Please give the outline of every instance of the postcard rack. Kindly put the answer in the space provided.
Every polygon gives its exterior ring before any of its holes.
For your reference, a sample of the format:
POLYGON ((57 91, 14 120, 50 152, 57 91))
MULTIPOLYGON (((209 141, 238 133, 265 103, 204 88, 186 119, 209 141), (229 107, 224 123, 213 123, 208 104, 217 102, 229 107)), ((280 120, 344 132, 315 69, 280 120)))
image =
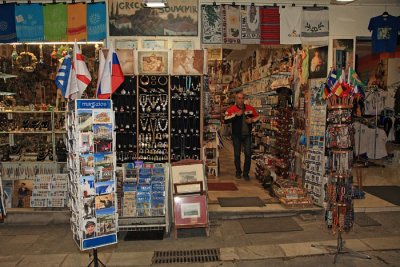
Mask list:
POLYGON ((116 196, 115 165, 115 144, 114 117, 111 100, 99 100, 79 99, 68 103, 67 122, 67 128, 68 140, 67 145, 68 157, 67 162, 69 174, 68 190, 71 209, 71 228, 74 240, 81 250, 93 249, 96 255, 97 248, 117 243, 118 216, 116 212, 117 200, 116 196))
POLYGON ((171 168, 171 172, 173 187, 173 199, 174 221, 174 235, 176 240, 178 237, 178 229, 200 228, 204 228, 206 236, 209 237, 210 230, 207 201, 207 189, 205 177, 205 167, 203 161, 193 160, 188 159, 174 163, 171 168))
POLYGON ((125 165, 122 184, 121 208, 122 212, 119 218, 119 231, 156 231, 161 230, 168 234, 170 233, 170 203, 169 198, 170 194, 169 163, 151 163, 135 162, 134 168, 129 168, 130 164, 125 165))

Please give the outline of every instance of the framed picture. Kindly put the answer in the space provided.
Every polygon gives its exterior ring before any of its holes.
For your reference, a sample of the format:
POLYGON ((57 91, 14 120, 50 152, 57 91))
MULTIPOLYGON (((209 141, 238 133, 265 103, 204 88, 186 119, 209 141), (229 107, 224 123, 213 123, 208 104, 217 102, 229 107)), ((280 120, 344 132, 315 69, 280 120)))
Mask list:
POLYGON ((168 74, 168 51, 138 51, 138 70, 140 74, 168 74))
POLYGON ((189 195, 187 196, 174 196, 174 211, 175 225, 178 226, 203 225, 207 225, 208 221, 208 216, 206 202, 206 195, 189 195))
POLYGON ((340 69, 343 68, 347 70, 350 67, 354 69, 354 39, 333 39, 332 43, 333 45, 333 66, 340 69))
POLYGON ((203 73, 204 63, 204 50, 173 50, 173 71, 172 71, 174 75, 200 75, 203 73))
POLYGON ((322 46, 324 47, 312 48, 314 49, 309 49, 309 77, 313 79, 316 78, 324 78, 327 76, 328 72, 328 46, 322 46))
POLYGON ((173 40, 172 43, 172 49, 193 49, 193 42, 190 40, 173 40))
POLYGON ((134 50, 132 49, 117 49, 116 52, 117 53, 121 68, 124 75, 134 75, 135 66, 134 65, 134 50))
POLYGON ((167 41, 165 40, 143 40, 143 43, 142 48, 147 49, 151 49, 156 50, 165 49, 169 48, 167 46, 167 41))
POLYGON ((119 39, 117 40, 115 40, 115 49, 137 49, 138 47, 138 40, 137 40, 119 39))
POLYGON ((186 165, 172 166, 171 171, 172 169, 172 180, 174 185, 179 184, 179 192, 174 192, 174 194, 179 193, 192 193, 196 192, 196 193, 200 192, 204 183, 204 168, 203 164, 189 164, 191 165, 186 165))

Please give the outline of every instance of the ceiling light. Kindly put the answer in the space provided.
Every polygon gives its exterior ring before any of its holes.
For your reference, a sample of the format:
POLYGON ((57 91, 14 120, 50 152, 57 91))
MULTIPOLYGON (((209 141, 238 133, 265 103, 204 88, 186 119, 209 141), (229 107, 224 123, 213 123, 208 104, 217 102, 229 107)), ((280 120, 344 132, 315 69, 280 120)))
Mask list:
POLYGON ((163 8, 167 7, 167 0, 143 0, 143 3, 145 7, 152 8, 163 8))

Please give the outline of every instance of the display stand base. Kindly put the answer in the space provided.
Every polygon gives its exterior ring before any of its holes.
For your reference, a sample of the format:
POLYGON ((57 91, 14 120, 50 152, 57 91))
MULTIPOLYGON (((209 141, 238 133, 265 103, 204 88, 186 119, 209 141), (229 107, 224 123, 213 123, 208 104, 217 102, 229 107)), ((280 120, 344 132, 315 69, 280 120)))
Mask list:
POLYGON ((371 257, 370 256, 353 250, 345 247, 345 242, 342 237, 341 235, 341 231, 339 231, 337 239, 337 245, 335 246, 330 245, 312 244, 311 246, 313 247, 325 249, 332 252, 335 252, 333 263, 336 264, 337 258, 340 254, 350 256, 357 257, 363 259, 371 259, 371 257))
POLYGON ((88 267, 92 266, 92 263, 94 267, 98 267, 101 266, 105 267, 106 266, 102 261, 98 259, 98 255, 96 247, 94 250, 93 248, 93 258, 88 265, 88 267), (102 265, 99 265, 100 264, 102 265))

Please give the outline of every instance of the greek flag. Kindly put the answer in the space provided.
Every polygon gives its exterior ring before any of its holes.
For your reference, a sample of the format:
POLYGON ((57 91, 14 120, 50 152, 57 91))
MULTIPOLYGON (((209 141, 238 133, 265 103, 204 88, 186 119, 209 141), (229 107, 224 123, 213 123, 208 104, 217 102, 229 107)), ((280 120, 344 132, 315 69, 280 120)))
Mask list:
POLYGON ((66 98, 69 98, 70 94, 71 82, 70 84, 71 79, 72 69, 72 62, 71 57, 70 55, 66 55, 63 60, 62 65, 61 65, 55 78, 55 83, 57 87, 58 88, 62 91, 62 95, 66 98))

